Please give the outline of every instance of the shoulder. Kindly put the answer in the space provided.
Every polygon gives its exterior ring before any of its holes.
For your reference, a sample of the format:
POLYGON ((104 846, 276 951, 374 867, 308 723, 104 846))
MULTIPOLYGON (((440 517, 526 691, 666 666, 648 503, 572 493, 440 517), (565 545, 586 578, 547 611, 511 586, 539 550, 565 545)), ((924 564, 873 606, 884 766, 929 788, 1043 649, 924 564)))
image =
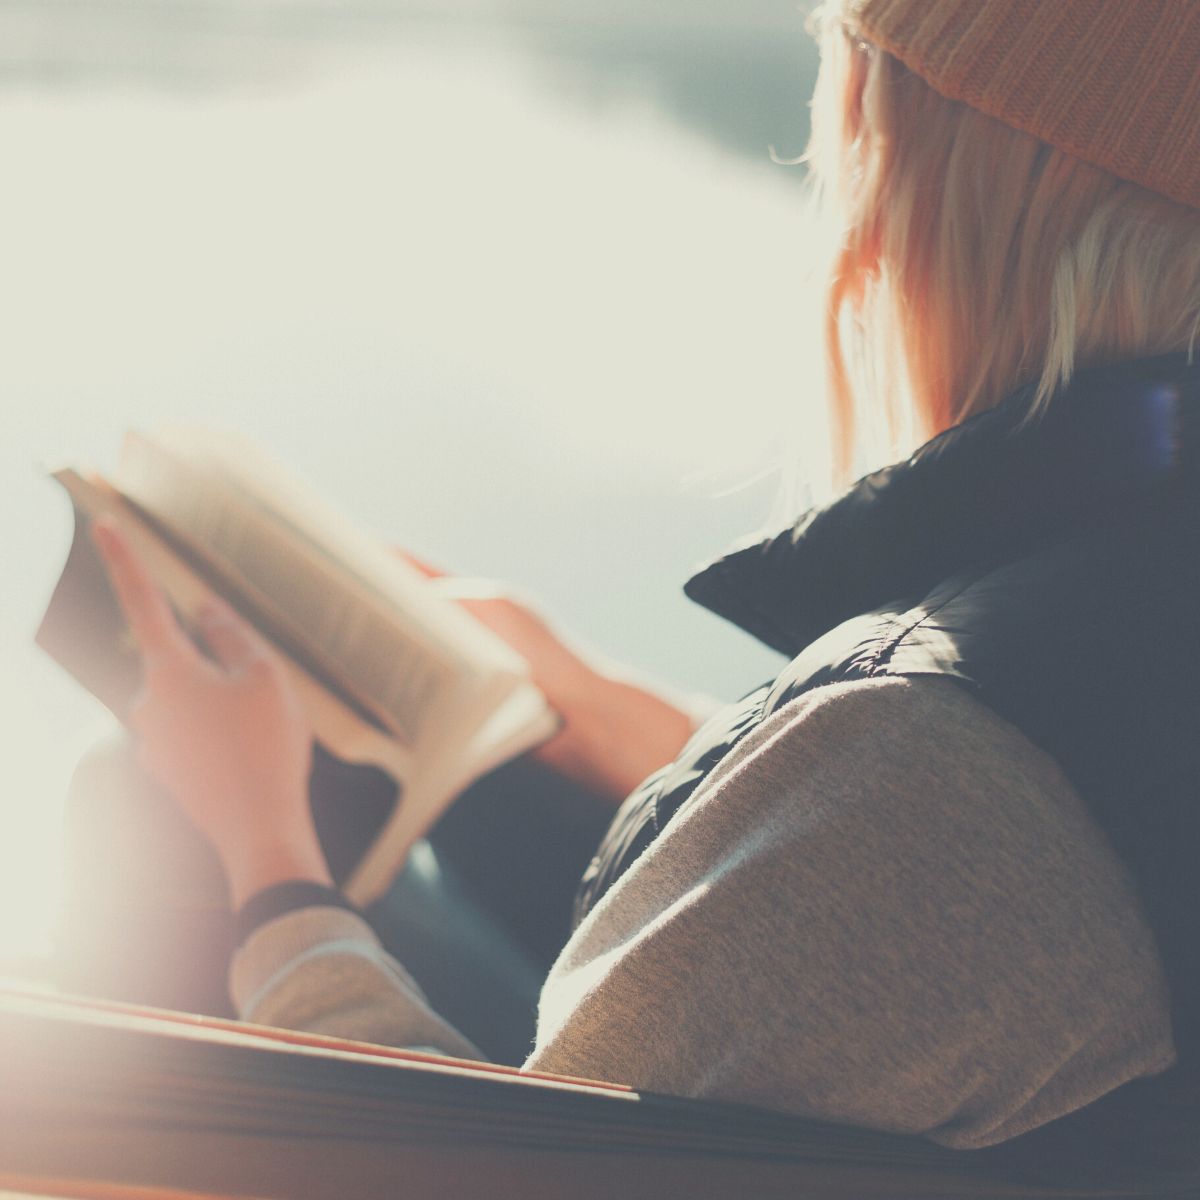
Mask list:
POLYGON ((1094 854, 1107 858, 1116 874, 1123 873, 1080 799, 1054 759, 960 685, 944 678, 882 678, 834 684, 809 691, 772 712, 722 759, 668 832, 683 840, 712 838, 714 851, 750 822, 768 821, 784 836, 811 835, 826 823, 838 828, 865 821, 877 832, 883 824, 895 847, 913 853, 940 835, 995 845, 996 835, 1069 841, 1074 856, 1094 854))
POLYGON ((779 708, 725 757, 677 817, 578 930, 546 984, 539 1040, 540 1065, 604 1073, 657 1089, 719 1095, 822 1117, 928 1134, 954 1145, 977 1145, 1006 1138, 1080 1105, 1138 1073, 1166 1067, 1171 1053, 1165 996, 1154 946, 1126 875, 1054 762, 955 684, 889 679, 819 688, 779 708), (636 1056, 621 1033, 636 1029, 636 1056))

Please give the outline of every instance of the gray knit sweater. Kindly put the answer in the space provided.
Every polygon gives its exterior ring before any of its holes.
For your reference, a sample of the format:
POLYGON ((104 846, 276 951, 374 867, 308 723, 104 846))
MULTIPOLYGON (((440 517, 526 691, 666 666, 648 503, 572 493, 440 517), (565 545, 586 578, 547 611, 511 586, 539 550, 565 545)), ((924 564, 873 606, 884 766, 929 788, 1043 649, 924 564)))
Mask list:
MULTIPOLYGON (((999 1142, 1079 1107, 1133 1077, 1163 1070, 1174 1061, 1168 1000, 1154 941, 1125 870, 1054 762, 959 687, 944 680, 885 679, 836 685, 805 694, 770 716, 721 761, 684 809, 577 929, 544 983, 530 1068, 625 1082, 642 1089, 732 1100, 889 1130, 922 1133, 948 1146, 967 1148, 999 1142)), ((355 915, 336 909, 309 908, 286 915, 257 930, 233 962, 231 986, 240 1013, 249 1020, 472 1057, 478 1052, 427 1006, 419 990, 355 915)))

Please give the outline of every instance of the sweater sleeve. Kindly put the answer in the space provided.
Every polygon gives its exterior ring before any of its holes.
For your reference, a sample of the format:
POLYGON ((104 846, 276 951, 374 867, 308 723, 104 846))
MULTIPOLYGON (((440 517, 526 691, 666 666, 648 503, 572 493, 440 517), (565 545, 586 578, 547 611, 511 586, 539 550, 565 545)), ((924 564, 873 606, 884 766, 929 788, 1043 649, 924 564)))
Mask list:
MULTIPOLYGON (((949 1146, 970 1147, 1001 1141, 1078 1107, 1131 1078, 1165 1069, 1173 1060, 1166 991, 1154 945, 1126 873, 1053 762, 956 686, 944 681, 880 680, 821 689, 778 710, 726 756, 665 831, 588 916, 565 948, 543 988, 532 1068, 622 1081, 641 1089, 746 1102, 811 1116, 929 1136, 949 1146)), ((467 1044, 429 1009, 415 986, 351 914, 306 909, 258 930, 234 963, 234 992, 249 1019, 468 1054, 467 1044)))
POLYGON ((470 1059, 482 1058, 477 1048, 431 1009, 416 982, 382 947, 366 920, 341 908, 316 906, 291 911, 258 927, 235 954, 230 970, 230 991, 236 1010, 245 1021, 373 1043, 425 1050, 470 1059))

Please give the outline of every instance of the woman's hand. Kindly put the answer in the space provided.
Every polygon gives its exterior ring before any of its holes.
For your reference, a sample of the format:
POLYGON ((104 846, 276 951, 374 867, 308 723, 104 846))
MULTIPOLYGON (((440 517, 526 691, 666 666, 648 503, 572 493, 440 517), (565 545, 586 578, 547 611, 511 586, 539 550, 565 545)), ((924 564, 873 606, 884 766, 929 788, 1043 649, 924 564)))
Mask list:
POLYGON ((516 598, 494 583, 448 576, 401 551, 400 555, 429 578, 434 585, 512 647, 530 664, 532 679, 564 721, 560 731, 533 752, 535 758, 596 793, 618 803, 650 773, 674 759, 692 731, 692 717, 665 698, 611 666, 595 664, 567 644, 529 602, 516 598))
POLYGON ((227 870, 234 907, 268 884, 298 878, 328 885, 331 880, 311 819, 307 793, 313 738, 277 653, 227 605, 213 602, 199 615, 200 632, 214 657, 205 658, 180 627, 164 595, 115 524, 104 518, 93 525, 93 535, 143 660, 143 688, 131 711, 130 724, 140 740, 140 761, 149 775, 167 790, 217 850, 227 870))

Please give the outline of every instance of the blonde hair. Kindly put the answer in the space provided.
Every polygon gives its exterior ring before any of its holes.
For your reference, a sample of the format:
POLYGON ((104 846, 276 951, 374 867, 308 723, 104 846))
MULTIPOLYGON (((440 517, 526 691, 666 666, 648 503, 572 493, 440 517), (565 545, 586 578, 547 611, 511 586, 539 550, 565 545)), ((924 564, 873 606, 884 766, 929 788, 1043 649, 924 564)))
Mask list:
POLYGON ((818 208, 829 226, 824 341, 838 471, 842 479, 880 453, 896 454, 996 403, 1020 385, 1034 384, 1031 414, 1040 411, 1076 370, 1124 358, 1193 349, 1200 327, 1200 211, 1178 204, 1072 156, 959 102, 947 100, 895 58, 856 37, 838 3, 815 14, 823 58, 813 102, 813 132, 808 154, 818 208))

